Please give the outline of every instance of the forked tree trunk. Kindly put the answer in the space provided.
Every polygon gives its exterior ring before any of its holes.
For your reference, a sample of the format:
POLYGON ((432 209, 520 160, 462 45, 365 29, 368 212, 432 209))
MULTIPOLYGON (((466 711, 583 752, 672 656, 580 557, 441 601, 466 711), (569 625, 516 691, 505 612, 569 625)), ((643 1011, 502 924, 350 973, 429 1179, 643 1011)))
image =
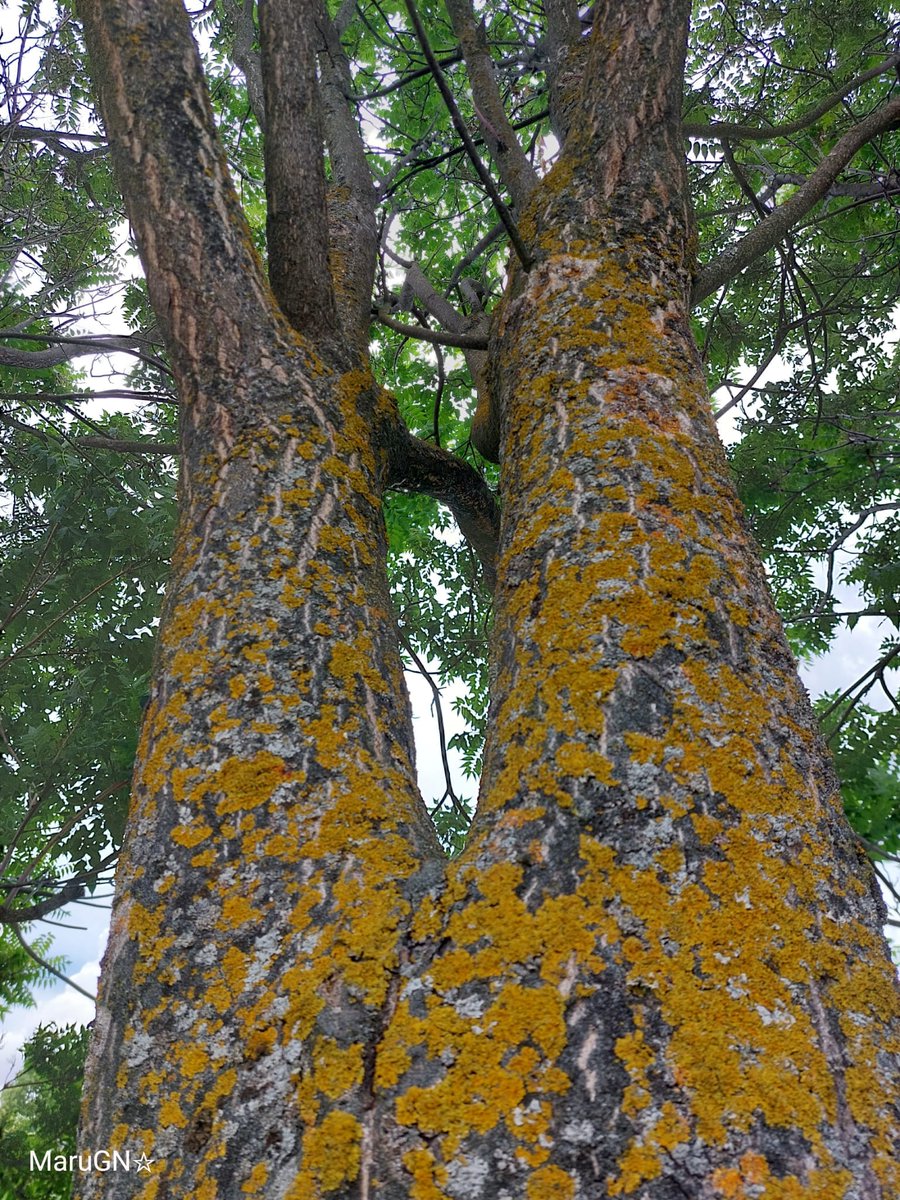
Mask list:
POLYGON ((898 1194, 898 1003, 871 871, 843 817, 838 789, 740 514, 713 422, 687 317, 693 254, 679 121, 688 4, 601 3, 592 36, 560 59, 552 97, 564 153, 519 216, 532 268, 515 268, 493 324, 489 369, 501 427, 503 520, 488 744, 478 812, 468 848, 456 862, 443 861, 414 781, 411 728, 387 591, 380 497, 397 421, 355 351, 290 330, 267 292, 224 171, 181 6, 173 0, 81 0, 109 135, 184 402, 182 513, 150 707, 144 729, 88 1077, 82 1148, 146 1151, 152 1171, 78 1177, 76 1195, 154 1200, 595 1200, 608 1195, 654 1200, 885 1200, 898 1194))

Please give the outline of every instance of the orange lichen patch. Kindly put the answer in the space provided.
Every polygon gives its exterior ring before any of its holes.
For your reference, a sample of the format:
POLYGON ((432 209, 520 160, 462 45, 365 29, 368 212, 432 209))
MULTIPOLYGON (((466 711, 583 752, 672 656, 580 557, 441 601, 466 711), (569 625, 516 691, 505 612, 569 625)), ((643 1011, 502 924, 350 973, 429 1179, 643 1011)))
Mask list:
POLYGON ((258 1163, 253 1167, 247 1180, 242 1184, 241 1188, 242 1192, 248 1195, 257 1195, 262 1193, 267 1182, 269 1173, 267 1165, 263 1163, 258 1163))
POLYGON ((527 1200, 572 1200, 575 1195, 576 1185, 575 1180, 567 1173, 555 1166, 546 1166, 532 1173, 528 1179, 526 1186, 526 1192, 527 1200))
POLYGON ((655 1147, 646 1145, 641 1141, 632 1141, 619 1160, 619 1175, 606 1180, 607 1192, 609 1196, 627 1195, 634 1192, 640 1185, 656 1178, 661 1174, 662 1166, 659 1152, 655 1147))
POLYGON ((384 691, 386 682, 383 675, 375 668, 377 660, 371 640, 367 635, 359 635, 352 645, 342 642, 336 642, 332 647, 330 659, 330 669, 335 678, 345 683, 351 683, 357 679, 363 680, 372 691, 379 695, 384 691))
POLYGON ((227 616, 226 606, 219 598, 201 596, 188 602, 179 604, 168 618, 160 635, 164 645, 177 647, 186 644, 191 644, 196 637, 197 631, 205 628, 214 621, 227 616))
POLYGON ((187 1119, 182 1110, 177 1097, 169 1097, 161 1104, 159 1112, 159 1122, 162 1127, 171 1126, 178 1128, 184 1128, 187 1124, 187 1119))
POLYGON ((257 923, 261 921, 264 915, 261 909, 254 907, 247 896, 243 894, 234 894, 223 897, 221 909, 221 916, 217 924, 220 929, 235 930, 249 923, 257 923))
POLYGON ((135 980, 143 981, 155 972, 166 953, 174 943, 175 937, 171 935, 163 936, 161 930, 165 914, 162 906, 152 911, 135 902, 129 909, 128 920, 128 931, 130 936, 138 941, 140 958, 135 968, 135 980))
POLYGON ((269 800, 275 789, 291 777, 291 772, 286 766, 283 759, 266 750, 260 750, 250 760, 229 756, 196 790, 197 795, 212 791, 221 793, 222 798, 215 809, 219 815, 255 808, 269 800))
MULTIPOLYGON (((210 729, 210 733, 213 737, 218 733, 223 732, 238 727, 241 723, 240 719, 228 716, 229 710, 227 704, 223 703, 211 711, 209 719, 210 729)), ((230 682, 234 683, 234 679, 230 682)))
POLYGON ((362 1082, 364 1069, 362 1043, 355 1043, 343 1049, 332 1039, 321 1037, 316 1040, 313 1050, 313 1059, 319 1090, 329 1099, 337 1099, 362 1082))
POLYGON ((710 844, 723 830, 722 822, 718 819, 707 814, 692 812, 690 818, 698 838, 704 844, 710 844))
POLYGON ((404 1046, 396 1042, 387 1044, 383 1042, 377 1047, 374 1074, 374 1084, 376 1089, 384 1090, 392 1087, 401 1079, 411 1062, 409 1050, 404 1046))
POLYGON ((405 1168, 413 1178, 410 1190, 410 1200, 447 1200, 447 1195, 439 1185, 445 1184, 447 1179, 446 1170, 442 1164, 437 1163, 431 1152, 425 1149, 414 1149, 405 1153, 402 1160, 405 1168))
POLYGON ((362 1128, 359 1122, 352 1114, 339 1110, 334 1110, 326 1114, 320 1123, 305 1131, 303 1138, 303 1173, 311 1175, 323 1192, 336 1191, 342 1184, 354 1181, 359 1176, 362 1128))
POLYGON ((175 1046, 172 1056, 177 1063, 179 1070, 184 1077, 190 1079, 206 1070, 210 1064, 210 1057, 207 1049, 202 1045, 194 1043, 175 1046))
POLYGON ((208 838, 214 832, 206 822, 195 826, 177 825, 173 828, 171 835, 172 840, 178 844, 192 849, 208 838))
POLYGON ((611 785, 615 782, 612 765, 609 759, 601 753, 589 750, 581 744, 567 743, 556 751, 556 762, 562 774, 579 777, 593 777, 606 784, 611 785))
POLYGON ((241 652, 242 656, 249 662, 258 666, 267 666, 269 661, 272 645, 272 641, 267 639, 258 641, 252 644, 242 647, 241 652))
POLYGON ((191 643, 192 649, 180 649, 173 655, 169 669, 173 678, 187 684, 195 675, 202 678, 207 668, 209 660, 209 652, 206 638, 195 634, 191 643))

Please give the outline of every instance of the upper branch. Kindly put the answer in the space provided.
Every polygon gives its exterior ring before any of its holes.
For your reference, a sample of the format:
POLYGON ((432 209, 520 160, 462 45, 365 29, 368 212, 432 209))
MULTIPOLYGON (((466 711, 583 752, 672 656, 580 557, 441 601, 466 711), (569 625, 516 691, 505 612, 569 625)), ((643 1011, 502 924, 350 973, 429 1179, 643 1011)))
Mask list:
POLYGON ((262 75, 259 56, 254 46, 256 31, 253 15, 253 0, 226 0, 226 10, 229 14, 234 25, 233 55, 235 63, 244 75, 251 109, 261 130, 265 133, 265 112, 262 75))
POLYGON ((521 146, 507 116, 496 78, 483 24, 477 20, 469 0, 445 0, 446 9, 462 50, 480 129, 515 208, 520 210, 538 181, 538 176, 521 146))
POLYGON ((404 1, 418 41, 451 117, 452 122, 465 148, 467 154, 509 235, 513 247, 523 267, 528 271, 531 266, 531 260, 511 213, 500 195, 494 182, 477 152, 474 142, 460 114, 454 98, 434 54, 413 0, 404 1))
POLYGON ((200 59, 181 0, 77 0, 106 129, 129 217, 137 239, 154 309, 179 380, 193 382, 212 373, 237 375, 246 368, 242 334, 271 326, 274 314, 262 273, 217 135, 200 59))
POLYGON ((876 136, 900 122, 900 98, 897 98, 860 121, 843 135, 807 180, 788 200, 739 240, 705 266, 696 277, 691 300, 695 305, 733 279, 751 263, 782 241, 792 227, 824 197, 839 174, 861 147, 876 136))
POLYGON ((356 341, 362 350, 367 346, 371 298, 377 259, 378 240, 375 213, 376 189, 354 112, 348 99, 352 92, 352 77, 349 62, 336 25, 322 4, 318 17, 321 45, 319 56, 319 84, 325 137, 331 170, 331 183, 327 195, 331 270, 338 314, 346 336, 356 341))
POLYGON ((480 560, 488 589, 493 591, 496 581, 496 562, 499 538, 500 514, 496 499, 482 476, 468 463, 445 450, 415 437, 404 428, 392 446, 385 487, 408 490, 429 495, 446 505, 456 520, 460 530, 480 560))
POLYGON ((545 0, 545 33, 543 48, 545 57, 552 127, 560 141, 564 140, 566 131, 565 114, 565 94, 571 90, 578 73, 578 54, 573 52, 582 40, 582 25, 579 16, 577 0, 545 0))
POLYGON ((6 337, 17 340, 39 341, 52 343, 47 349, 31 351, 0 345, 0 365, 20 369, 45 369, 66 363, 76 358, 92 354, 130 353, 159 368, 165 369, 164 365, 153 352, 154 346, 147 338, 139 335, 96 335, 80 338, 54 334, 40 335, 24 334, 16 330, 7 331, 0 329, 0 340, 6 337))
POLYGON ((261 57, 266 120, 265 159, 269 277, 273 292, 290 323, 301 332, 314 334, 332 331, 336 323, 336 310, 329 263, 322 125, 316 75, 316 0, 259 0, 261 57))
POLYGON ((705 123, 685 122, 682 128, 686 137, 711 137, 719 140, 724 139, 731 141, 765 141, 780 137, 790 136, 813 125, 847 96, 867 82, 900 65, 900 53, 895 53, 868 70, 859 74, 842 87, 834 91, 794 121, 765 128, 738 123, 722 122, 705 123))

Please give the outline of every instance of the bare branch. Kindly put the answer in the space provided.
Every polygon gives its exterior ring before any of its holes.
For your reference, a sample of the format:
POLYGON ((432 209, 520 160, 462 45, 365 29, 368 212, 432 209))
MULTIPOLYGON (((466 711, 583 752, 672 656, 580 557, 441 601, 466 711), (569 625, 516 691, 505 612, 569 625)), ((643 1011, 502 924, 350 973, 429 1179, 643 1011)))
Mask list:
POLYGON ((466 350, 487 350, 487 337, 480 334, 449 333, 429 329, 425 326, 405 324, 392 318, 385 307, 374 309, 375 315, 380 323, 405 336, 420 339, 435 345, 454 347, 466 350))
POLYGON ((175 443, 169 443, 146 441, 137 441, 111 437, 97 436, 86 436, 73 439, 76 446, 94 449, 108 450, 120 453, 143 455, 173 456, 179 454, 179 446, 175 443))
POLYGON ((839 174, 863 145, 900 121, 900 97, 865 117, 844 134, 799 190, 742 238, 701 269, 694 283, 692 302, 696 304, 733 279, 749 265, 783 240, 794 225, 824 197, 839 174))
POLYGON ((431 688, 434 710, 438 726, 439 743, 445 784, 445 789, 442 800, 449 798, 456 811, 468 822, 471 816, 456 793, 454 788, 448 753, 448 746, 442 704, 441 692, 421 658, 416 652, 405 632, 401 626, 399 632, 402 645, 415 665, 418 672, 431 688))
POLYGON ((10 925, 14 935, 28 956, 43 969, 56 977, 90 1000, 96 1002, 96 996, 84 989, 45 960, 39 956, 25 940, 15 923, 10 925))
POLYGON ((53 343, 48 349, 41 351, 31 351, 0 345, 0 365, 20 369, 42 370, 64 364, 76 358, 90 354, 108 354, 121 352, 135 355, 157 366, 165 366, 155 355, 148 356, 147 350, 152 343, 140 335, 97 335, 80 338, 53 334, 31 335, 15 331, 0 330, 0 339, 5 338, 53 343))
MULTIPOLYGON (((0 905, 0 923, 10 924, 19 923, 23 924, 42 919, 47 914, 63 907, 67 904, 82 897, 86 887, 81 881, 71 880, 62 885, 51 895, 29 905, 17 906, 12 902, 19 891, 18 880, 3 880, 3 886, 13 892, 8 902, 0 905)), ((32 884, 23 883, 21 889, 26 892, 34 889, 32 884)))
POLYGON ((484 479, 471 465, 447 451, 415 437, 405 430, 402 441, 393 447, 386 487, 427 494, 443 503, 450 509, 462 533, 480 560, 488 588, 492 591, 496 581, 496 564, 500 516, 496 500, 484 479))
POLYGON ((107 153, 106 140, 98 135, 62 130, 51 130, 19 124, 0 125, 0 141, 15 141, 43 143, 62 156, 77 161, 83 161, 101 156, 107 153), (86 144, 93 148, 87 149, 77 149, 72 146, 72 142, 86 144))

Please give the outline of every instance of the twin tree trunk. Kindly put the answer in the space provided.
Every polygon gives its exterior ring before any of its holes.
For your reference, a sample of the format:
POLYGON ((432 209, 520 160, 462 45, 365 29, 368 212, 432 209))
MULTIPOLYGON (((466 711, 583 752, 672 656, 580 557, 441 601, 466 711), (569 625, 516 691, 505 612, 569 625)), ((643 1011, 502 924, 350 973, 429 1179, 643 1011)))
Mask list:
POLYGON ((477 814, 466 851, 451 863, 441 854, 415 781, 412 733, 386 579, 381 495, 398 448, 397 411, 369 374, 363 328, 331 330, 297 333, 269 293, 226 173, 182 6, 173 0, 80 0, 106 126, 183 401, 181 515, 151 701, 146 715, 88 1074, 81 1148, 147 1152, 152 1171, 78 1176, 77 1196, 190 1200, 584 1200, 618 1196, 655 1200, 887 1200, 898 1195, 898 1000, 871 871, 843 817, 838 790, 737 505, 687 320, 693 243, 679 121, 687 3, 598 5, 593 32, 559 62, 552 101, 564 151, 517 216, 531 265, 515 265, 493 322, 487 368, 501 425, 503 524, 498 562, 489 733, 477 814))

